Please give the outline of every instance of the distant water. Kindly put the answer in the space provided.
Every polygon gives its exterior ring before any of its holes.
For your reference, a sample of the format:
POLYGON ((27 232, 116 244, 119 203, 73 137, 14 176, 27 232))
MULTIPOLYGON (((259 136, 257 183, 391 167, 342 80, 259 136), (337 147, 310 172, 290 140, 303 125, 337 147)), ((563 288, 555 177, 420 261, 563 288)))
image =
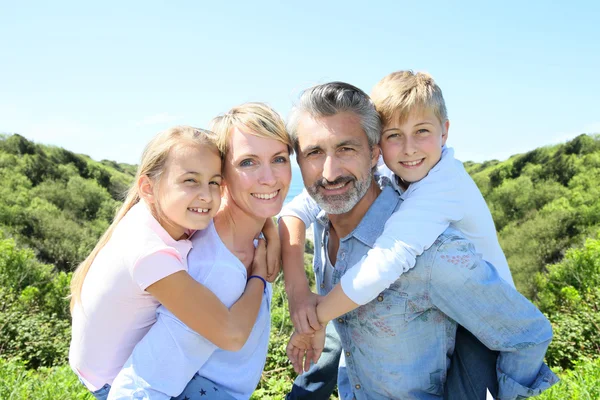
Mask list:
POLYGON ((285 200, 284 204, 286 204, 294 198, 298 194, 303 190, 304 186, 300 170, 293 162, 292 164, 292 178, 288 194, 285 200))

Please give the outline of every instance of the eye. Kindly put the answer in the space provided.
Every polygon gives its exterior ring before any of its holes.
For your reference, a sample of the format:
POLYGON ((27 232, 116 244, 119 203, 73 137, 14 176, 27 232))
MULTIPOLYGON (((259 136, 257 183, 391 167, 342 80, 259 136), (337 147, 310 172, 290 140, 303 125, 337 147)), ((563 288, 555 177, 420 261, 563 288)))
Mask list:
POLYGON ((400 137, 401 136, 397 133, 391 133, 386 136, 386 140, 392 139, 400 137))
POLYGON ((184 183, 197 183, 197 180, 194 178, 188 178, 184 180, 184 183))
POLYGON ((221 184, 221 182, 216 180, 213 180, 209 182, 209 185, 213 185, 220 186, 221 184))
POLYGON ((251 166, 255 164, 253 160, 251 159, 244 159, 246 160, 242 160, 239 164, 240 167, 246 167, 251 166))
POLYGON ((420 129, 416 131, 416 134, 423 135, 429 133, 429 130, 425 129, 420 129))
POLYGON ((282 156, 278 156, 272 161, 275 163, 279 163, 284 164, 288 162, 288 161, 287 157, 282 156))
POLYGON ((320 153, 320 150, 314 149, 316 150, 312 150, 307 153, 306 153, 305 157, 315 156, 316 155, 320 153))
POLYGON ((339 151, 344 152, 349 152, 354 151, 354 149, 350 147, 343 147, 339 148, 339 151))

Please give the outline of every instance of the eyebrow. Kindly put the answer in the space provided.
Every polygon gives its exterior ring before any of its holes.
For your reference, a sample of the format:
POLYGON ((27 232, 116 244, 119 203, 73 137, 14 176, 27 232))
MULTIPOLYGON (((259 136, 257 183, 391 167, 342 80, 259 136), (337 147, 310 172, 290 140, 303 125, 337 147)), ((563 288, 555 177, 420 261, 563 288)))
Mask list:
MULTIPOLYGON (((240 156, 235 158, 236 159, 255 158, 260 158, 260 156, 255 154, 244 154, 240 156)), ((289 155, 288 151, 286 150, 282 150, 272 155, 272 157, 277 156, 282 154, 286 154, 289 155)))
MULTIPOLYGON (((199 172, 195 171, 187 171, 183 173, 182 172, 181 176, 188 175, 198 175, 203 176, 203 174, 199 172)), ((216 174, 212 176, 211 179, 216 178, 221 178, 222 180, 222 175, 220 174, 216 174)))
MULTIPOLYGON (((414 125, 413 127, 416 127, 424 125, 434 125, 434 123, 425 121, 427 122, 421 122, 414 125)), ((388 131, 393 131, 395 130, 400 131, 400 129, 398 128, 393 127, 385 129, 384 129, 382 133, 384 133, 388 131)))

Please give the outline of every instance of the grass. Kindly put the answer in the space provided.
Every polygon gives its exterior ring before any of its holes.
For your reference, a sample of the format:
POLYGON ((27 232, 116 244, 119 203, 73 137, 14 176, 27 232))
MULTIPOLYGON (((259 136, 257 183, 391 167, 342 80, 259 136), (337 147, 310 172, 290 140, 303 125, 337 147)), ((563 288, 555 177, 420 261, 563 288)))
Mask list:
MULTIPOLYGON (((27 370, 21 362, 0 359, 0 399, 7 400, 35 399, 40 400, 93 400, 77 379, 68 366, 63 366, 51 368, 41 368, 37 370, 27 370)), ((600 358, 593 360, 585 360, 578 363, 574 369, 560 372, 561 382, 540 396, 539 400, 600 400, 600 358)), ((266 392, 277 393, 285 393, 289 388, 290 382, 287 376, 277 379, 273 373, 268 379, 269 390, 258 392, 253 398, 269 399, 282 398, 266 392)))

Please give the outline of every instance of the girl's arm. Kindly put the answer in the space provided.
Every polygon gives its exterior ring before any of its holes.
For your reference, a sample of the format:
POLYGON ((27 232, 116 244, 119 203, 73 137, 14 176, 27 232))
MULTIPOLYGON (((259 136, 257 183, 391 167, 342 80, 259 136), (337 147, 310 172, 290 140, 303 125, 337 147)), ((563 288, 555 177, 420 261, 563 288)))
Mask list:
POLYGON ((267 218, 264 226, 262 232, 267 242, 267 252, 266 256, 267 264, 267 275, 266 277, 267 281, 272 282, 276 279, 279 273, 281 264, 281 243, 277 229, 277 225, 272 218, 267 218))
MULTIPOLYGON (((251 332, 257 317, 265 287, 263 282, 259 279, 250 279, 243 294, 237 302, 229 309, 224 305, 214 293, 195 280, 185 271, 178 271, 150 285, 145 289, 187 326, 220 348, 231 351, 236 351, 242 348, 251 332)), ((264 240, 259 240, 259 244, 256 249, 252 266, 252 274, 266 278, 266 248, 264 240)))

